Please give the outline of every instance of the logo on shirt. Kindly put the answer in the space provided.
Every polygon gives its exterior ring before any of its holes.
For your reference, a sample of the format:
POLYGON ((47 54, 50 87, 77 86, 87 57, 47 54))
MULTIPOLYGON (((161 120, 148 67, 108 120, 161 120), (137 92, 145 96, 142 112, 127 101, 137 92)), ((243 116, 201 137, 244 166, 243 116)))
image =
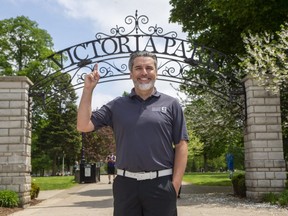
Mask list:
POLYGON ((161 111, 162 113, 166 113, 167 111, 167 107, 161 107, 161 111))
POLYGON ((158 112, 167 113, 167 107, 152 107, 152 111, 153 111, 156 112, 154 111, 158 112))

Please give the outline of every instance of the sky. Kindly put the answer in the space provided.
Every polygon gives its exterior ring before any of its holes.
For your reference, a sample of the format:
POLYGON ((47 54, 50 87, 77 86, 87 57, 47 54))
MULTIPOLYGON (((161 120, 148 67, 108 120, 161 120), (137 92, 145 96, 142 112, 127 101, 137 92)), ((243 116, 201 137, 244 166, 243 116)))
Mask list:
MULTIPOLYGON (((146 15, 149 19, 149 24, 159 26, 163 28, 165 32, 176 31, 179 38, 185 39, 186 35, 182 31, 180 25, 169 23, 169 19, 171 7, 168 0, 0 0, 0 20, 12 18, 22 15, 37 23, 39 28, 46 30, 53 40, 54 46, 54 50, 58 51, 77 44, 95 39, 95 34, 99 32, 109 33, 111 28, 124 24, 124 19, 129 15, 134 16, 137 9, 139 15, 146 15)), ((122 95, 123 91, 129 92, 133 88, 133 84, 131 80, 122 81, 99 84, 94 90, 92 108, 99 108, 104 104, 115 98, 117 96, 122 95)), ((179 97, 177 91, 174 89, 178 87, 175 83, 171 88, 171 83, 162 81, 156 81, 156 86, 157 90, 175 97, 179 97)), ((80 98, 82 93, 82 89, 76 91, 80 98)), ((180 93, 181 99, 186 95, 180 93)))

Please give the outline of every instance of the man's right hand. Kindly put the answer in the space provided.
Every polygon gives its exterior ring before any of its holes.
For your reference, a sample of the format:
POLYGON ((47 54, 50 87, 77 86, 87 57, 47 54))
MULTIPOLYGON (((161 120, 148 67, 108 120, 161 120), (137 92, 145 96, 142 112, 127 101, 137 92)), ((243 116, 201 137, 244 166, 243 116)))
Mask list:
POLYGON ((86 75, 84 81, 84 86, 79 106, 77 116, 77 130, 83 132, 89 132, 94 130, 94 126, 90 118, 91 118, 92 112, 91 105, 92 97, 92 93, 98 82, 100 78, 100 76, 98 72, 98 64, 96 63, 94 67, 92 72, 86 75))
POLYGON ((97 84, 100 78, 100 76, 98 72, 98 66, 97 62, 94 66, 93 71, 89 74, 86 75, 84 81, 84 88, 88 90, 93 90, 97 84))

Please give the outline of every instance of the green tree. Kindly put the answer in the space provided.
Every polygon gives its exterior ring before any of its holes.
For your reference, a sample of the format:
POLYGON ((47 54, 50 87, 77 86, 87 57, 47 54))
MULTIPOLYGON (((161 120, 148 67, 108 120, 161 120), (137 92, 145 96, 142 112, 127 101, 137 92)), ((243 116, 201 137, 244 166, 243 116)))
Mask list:
POLYGON ((70 76, 67 74, 61 76, 61 80, 54 80, 52 88, 59 90, 59 93, 55 93, 52 98, 48 99, 46 107, 47 123, 40 134, 38 135, 39 137, 38 144, 43 153, 47 154, 52 161, 52 175, 55 175, 59 168, 59 158, 65 157, 66 164, 68 171, 74 163, 80 153, 81 141, 81 137, 79 133, 76 128, 77 114, 77 108, 76 103, 77 97, 75 92, 71 84, 69 84, 70 76))
MULTIPOLYGON (((24 16, 19 16, 15 18, 5 19, 0 21, 0 75, 5 76, 27 76, 34 84, 41 80, 45 79, 45 75, 48 74, 51 69, 53 69, 53 65, 48 62, 46 58, 53 53, 53 42, 51 36, 46 32, 48 31, 39 28, 37 23, 24 16)), ((51 91, 48 78, 47 80, 47 84, 41 88, 45 89, 41 92, 34 92, 30 91, 30 96, 33 96, 33 131, 38 124, 37 123, 42 117, 44 112, 43 105, 44 92, 48 92, 51 91)))
POLYGON ((116 146, 114 138, 112 129, 109 127, 105 127, 100 129, 95 132, 87 133, 86 134, 84 141, 84 148, 85 160, 88 162, 94 162, 105 161, 105 160, 107 156, 110 152, 116 152, 116 146))
MULTIPOLYGON (((213 55, 214 62, 220 62, 218 72, 225 75, 228 82, 224 87, 232 91, 236 84, 234 78, 241 79, 241 77, 246 75, 245 71, 241 71, 239 65, 240 59, 235 57, 246 53, 245 47, 241 35, 250 32, 255 33, 264 32, 273 33, 280 30, 280 26, 284 24, 287 19, 288 4, 286 0, 269 0, 265 1, 259 0, 242 0, 244 1, 232 0, 169 0, 172 7, 169 21, 181 24, 184 32, 188 32, 188 40, 190 40, 192 46, 205 46, 221 52, 229 57, 213 55)), ((203 83, 207 85, 211 88, 214 87, 224 91, 221 84, 221 77, 217 76, 209 71, 193 67, 187 74, 187 80, 193 80, 197 83, 203 83)), ((193 93, 201 91, 202 85, 199 89, 193 88, 191 84, 189 87, 193 93)), ((203 52, 203 58, 209 58, 209 52, 203 52)))
POLYGON ((243 1, 234 0, 170 0, 172 7, 170 21, 179 23, 183 26, 183 31, 187 32, 191 41, 220 51, 228 55, 243 54, 245 51, 242 39, 240 34, 250 31, 255 33, 264 31, 271 32, 275 32, 280 29, 280 25, 284 23, 287 19, 288 4, 286 0, 241 0, 243 1))
MULTIPOLYGON (((246 75, 247 71, 241 71, 239 64, 241 60, 237 57, 246 54, 245 44, 242 39, 241 35, 249 32, 253 35, 264 31, 270 34, 280 30, 280 26, 284 24, 287 19, 288 4, 286 0, 269 0, 265 1, 255 0, 245 0, 241 1, 235 0, 169 0, 172 7, 169 21, 181 24, 183 31, 188 33, 188 38, 191 42, 192 46, 206 46, 222 52, 232 59, 227 61, 220 56, 215 58, 214 61, 222 62, 217 72, 224 75, 227 82, 224 86, 221 83, 221 79, 209 71, 194 67, 186 73, 187 79, 191 82, 186 82, 181 87, 192 97, 196 95, 202 97, 209 88, 216 93, 218 88, 223 93, 227 88, 231 93, 238 83, 233 78, 239 79, 246 75), (191 84, 192 81, 197 84, 191 84)), ((210 135, 212 137, 218 134, 208 130, 205 139, 205 131, 203 126, 203 137, 197 133, 201 131, 201 126, 195 132, 202 142, 209 140, 210 135)), ((234 125, 240 122, 242 119, 237 116, 234 120, 234 125)), ((222 100, 215 100, 214 104, 222 103, 222 100)), ((203 53, 204 57, 209 58, 208 53, 203 53)), ((237 103, 241 102, 241 98, 237 98, 237 103)), ((282 112, 288 109, 282 106, 282 112)), ((235 110, 236 107, 231 107, 231 110, 235 110)), ((242 133, 240 128, 237 134, 242 133)), ((211 114, 210 118, 214 118, 211 114)), ((218 95, 219 99, 222 96, 218 95)))
POLYGON ((20 16, 15 18, 0 20, 0 75, 5 76, 27 76, 34 84, 30 90, 30 94, 33 98, 32 145, 32 159, 33 171, 44 173, 43 169, 50 167, 57 162, 57 157, 64 152, 67 158, 68 167, 70 159, 74 161, 78 153, 79 155, 80 135, 76 129, 76 110, 77 112, 76 101, 77 97, 70 83, 71 78, 66 74, 61 74, 57 65, 50 62, 46 58, 53 53, 53 44, 51 36, 44 30, 39 28, 37 23, 24 16, 20 16), (65 111, 63 111, 61 105, 65 106, 65 111), (46 102, 46 107, 42 104, 46 102))
POLYGON ((201 157, 203 154, 203 144, 193 131, 193 130, 189 128, 191 125, 189 122, 189 120, 187 120, 188 130, 189 139, 188 148, 188 159, 187 164, 186 171, 190 172, 194 172, 198 170, 202 167, 203 167, 203 161, 201 158, 201 157))
POLYGON ((208 160, 216 159, 226 154, 234 148, 232 147, 243 147, 242 122, 235 121, 235 117, 233 113, 230 108, 225 101, 219 102, 219 98, 206 92, 206 94, 201 96, 196 96, 190 101, 185 110, 185 113, 189 127, 195 133, 199 140, 203 145, 202 153, 203 159, 204 169, 208 170, 211 165, 208 160))
POLYGON ((29 77, 32 81, 32 82, 36 81, 47 66, 45 58, 53 53, 52 49, 53 45, 52 39, 50 35, 44 30, 39 28, 37 23, 24 16, 19 16, 19 17, 1 20, 0 23, 0 45, 1 43, 0 52, 0 75, 21 75, 29 77))
POLYGON ((265 86, 269 90, 275 93, 279 93, 280 89, 287 86, 288 76, 288 56, 287 52, 288 38, 288 23, 281 26, 281 30, 275 34, 266 32, 253 34, 251 33, 247 34, 243 34, 243 40, 245 45, 246 53, 242 59, 242 63, 240 64, 245 73, 250 75, 260 83, 258 84, 265 86))

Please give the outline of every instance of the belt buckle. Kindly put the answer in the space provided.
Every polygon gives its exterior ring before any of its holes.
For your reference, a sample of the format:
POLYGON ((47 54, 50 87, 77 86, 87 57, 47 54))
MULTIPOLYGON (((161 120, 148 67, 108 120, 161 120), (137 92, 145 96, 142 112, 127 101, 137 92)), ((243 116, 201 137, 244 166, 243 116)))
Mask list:
POLYGON ((136 176, 138 181, 141 180, 146 180, 147 179, 146 176, 147 173, 143 172, 139 172, 139 174, 138 172, 136 176))
POLYGON ((156 172, 152 171, 148 172, 139 173, 137 177, 137 180, 146 180, 151 179, 149 180, 156 178, 156 172))
POLYGON ((155 178, 153 175, 155 172, 150 171, 149 174, 149 176, 150 180, 155 178))

